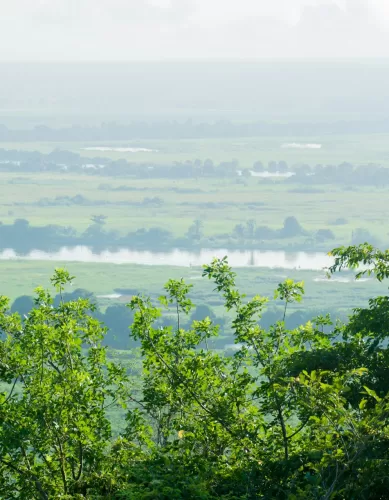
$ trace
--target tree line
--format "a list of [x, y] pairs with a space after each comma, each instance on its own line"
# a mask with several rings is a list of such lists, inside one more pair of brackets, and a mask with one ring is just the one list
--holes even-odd
[[258, 121], [252, 122], [232, 122], [228, 120], [220, 120], [212, 122], [197, 122], [190, 119], [183, 121], [134, 122], [126, 124], [111, 122], [106, 122], [98, 126], [85, 126], [73, 125], [69, 127], [55, 128], [43, 125], [38, 125], [29, 129], [12, 129], [0, 123], [0, 141], [8, 142], [47, 141], [116, 141], [134, 139], [162, 139], [166, 140], [183, 139], [220, 138], [263, 137], [286, 137], [290, 136], [305, 137], [315, 137], [324, 135], [351, 134], [382, 133], [389, 133], [389, 119], [385, 117], [374, 120], [326, 122], [298, 122], [290, 123]]
[[[277, 229], [259, 224], [256, 219], [250, 219], [235, 226], [231, 232], [206, 235], [203, 220], [199, 219], [194, 220], [183, 235], [178, 237], [174, 236], [172, 232], [158, 226], [133, 230], [124, 235], [114, 229], [110, 229], [105, 215], [97, 214], [91, 217], [89, 226], [81, 234], [72, 226], [64, 226], [53, 224], [42, 226], [32, 226], [27, 219], [17, 219], [11, 224], [4, 224], [0, 222], [0, 249], [12, 249], [18, 253], [23, 254], [36, 250], [51, 252], [57, 251], [64, 246], [87, 246], [96, 252], [107, 249], [127, 248], [160, 252], [165, 252], [176, 248], [183, 249], [219, 248], [223, 246], [232, 249], [268, 249], [270, 244], [272, 249], [292, 249], [310, 250], [325, 247], [326, 242], [335, 240], [335, 236], [331, 228], [319, 228], [315, 231], [307, 231], [294, 216], [286, 217], [281, 227]], [[380, 243], [366, 228], [357, 228], [350, 233], [350, 243], [359, 244], [369, 239], [377, 243]], [[348, 222], [340, 218], [331, 223], [332, 227]], [[148, 199], [147, 207], [163, 201]], [[145, 201], [141, 206], [147, 206]]]
[[[240, 178], [246, 180], [256, 175], [265, 174], [285, 174], [285, 182], [313, 185], [327, 184], [352, 186], [357, 185], [386, 186], [389, 182], [389, 169], [379, 164], [355, 165], [349, 162], [343, 162], [338, 165], [324, 165], [320, 164], [312, 165], [301, 163], [290, 165], [285, 161], [271, 161], [266, 164], [259, 160], [254, 162], [250, 167], [242, 167], [236, 158], [229, 161], [215, 162], [210, 158], [171, 162], [167, 164], [159, 164], [151, 162], [132, 162], [125, 159], [114, 160], [103, 157], [86, 158], [77, 153], [57, 149], [48, 154], [37, 152], [0, 149], [0, 171], [13, 172], [40, 172], [45, 171], [67, 173], [81, 173], [94, 176], [115, 177], [194, 179], [209, 178]], [[273, 182], [268, 179], [262, 177], [259, 182]], [[130, 186], [125, 190], [131, 190]]]
[[236, 159], [216, 163], [211, 159], [177, 162], [171, 162], [167, 164], [159, 164], [151, 162], [130, 162], [125, 159], [114, 160], [103, 157], [84, 157], [77, 153], [56, 149], [50, 153], [46, 154], [35, 151], [0, 150], [0, 172], [43, 172], [80, 173], [89, 175], [109, 177], [164, 178], [189, 178], [212, 177], [236, 177], [238, 173], [239, 163]]

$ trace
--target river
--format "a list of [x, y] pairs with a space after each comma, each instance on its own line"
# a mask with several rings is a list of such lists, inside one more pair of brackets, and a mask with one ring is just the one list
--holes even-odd
[[222, 258], [228, 256], [229, 265], [237, 268], [242, 267], [275, 268], [310, 270], [320, 270], [331, 265], [333, 261], [326, 253], [302, 252], [268, 251], [231, 251], [224, 249], [210, 250], [206, 249], [196, 252], [192, 252], [178, 249], [163, 253], [144, 251], [137, 251], [129, 249], [122, 249], [114, 251], [103, 251], [95, 254], [92, 249], [84, 246], [76, 247], [65, 247], [56, 252], [46, 252], [35, 250], [25, 255], [19, 255], [14, 250], [8, 249], [0, 252], [0, 260], [16, 260], [39, 261], [100, 263], [151, 265], [187, 267], [198, 266], [211, 262], [214, 257]]

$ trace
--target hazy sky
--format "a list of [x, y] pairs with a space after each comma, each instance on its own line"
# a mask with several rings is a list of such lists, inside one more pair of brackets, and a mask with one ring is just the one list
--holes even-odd
[[0, 31], [0, 60], [12, 61], [49, 60], [114, 60], [221, 57], [225, 58], [300, 57], [342, 57], [389, 56], [389, 0], [24, 0], [3, 0], [1, 4]]

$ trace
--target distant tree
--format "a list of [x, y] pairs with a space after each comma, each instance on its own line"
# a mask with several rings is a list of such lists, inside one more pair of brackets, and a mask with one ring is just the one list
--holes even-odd
[[352, 245], [357, 245], [362, 244], [368, 242], [373, 245], [375, 245], [375, 246], [379, 244], [379, 239], [371, 234], [369, 230], [364, 228], [358, 228], [352, 231]]
[[233, 159], [231, 162], [231, 164], [234, 168], [236, 171], [239, 167], [239, 161], [237, 159]]
[[348, 224], [348, 220], [347, 219], [343, 217], [340, 217], [329, 223], [336, 226], [344, 225]]
[[213, 173], [215, 169], [215, 167], [214, 162], [210, 159], [206, 159], [204, 162], [204, 170], [206, 174]]
[[87, 239], [92, 240], [96, 240], [101, 241], [101, 240], [105, 234], [103, 227], [103, 224], [95, 223], [93, 223], [85, 230], [82, 236]]
[[342, 173], [344, 177], [347, 177], [352, 175], [354, 171], [354, 165], [348, 162], [344, 162], [338, 166], [338, 170]]
[[267, 240], [273, 239], [277, 237], [277, 235], [276, 231], [266, 226], [260, 226], [256, 228], [255, 233], [255, 237], [256, 239]]
[[256, 223], [256, 221], [252, 219], [248, 221], [247, 221], [246, 225], [247, 229], [247, 235], [250, 239], [254, 239], [255, 235]]
[[269, 172], [270, 172], [274, 173], [278, 171], [278, 165], [276, 161], [270, 161], [268, 164], [268, 168]]
[[[65, 292], [60, 295], [55, 296], [54, 301], [54, 305], [57, 306], [62, 302], [68, 302], [75, 301], [81, 299], [87, 299], [92, 304], [96, 304], [97, 301], [95, 295], [91, 292], [82, 288], [78, 288], [70, 292]], [[97, 306], [94, 306], [95, 311]]]
[[281, 237], [286, 238], [292, 238], [301, 235], [303, 235], [305, 232], [300, 224], [294, 216], [290, 216], [285, 219], [283, 227], [280, 232]]
[[197, 168], [201, 168], [203, 166], [203, 162], [199, 159], [196, 159], [194, 162], [194, 166]]
[[23, 317], [29, 313], [34, 306], [34, 301], [32, 297], [25, 295], [17, 298], [16, 298], [11, 307], [11, 312], [21, 314], [19, 315]]
[[134, 232], [129, 233], [126, 238], [131, 242], [139, 243], [145, 245], [149, 246], [157, 249], [160, 245], [168, 243], [172, 238], [173, 236], [171, 232], [162, 228], [158, 227], [153, 227], [149, 229], [141, 228]]
[[242, 176], [246, 178], [250, 178], [251, 177], [251, 173], [249, 169], [245, 168], [247, 169], [243, 169], [242, 174]]
[[27, 230], [29, 227], [29, 221], [26, 219], [25, 219], [19, 218], [21, 219], [16, 219], [14, 222], [14, 228], [20, 230]]
[[198, 240], [202, 239], [203, 235], [203, 222], [197, 218], [189, 228], [187, 232], [187, 237], [194, 240]]
[[334, 240], [335, 238], [335, 236], [333, 232], [329, 229], [321, 229], [317, 231], [316, 234], [317, 239], [324, 241], [327, 240]]
[[298, 164], [293, 167], [293, 170], [297, 173], [301, 175], [306, 175], [311, 173], [312, 171], [311, 166], [307, 164]]
[[47, 155], [48, 160], [52, 162], [63, 164], [73, 165], [77, 165], [79, 164], [81, 159], [79, 154], [68, 151], [64, 151], [57, 148], [53, 151]]
[[92, 215], [91, 220], [94, 224], [101, 225], [105, 225], [107, 218], [107, 216], [101, 215]]
[[106, 344], [117, 349], [126, 349], [130, 346], [129, 333], [129, 327], [133, 321], [133, 312], [124, 304], [115, 304], [107, 308], [103, 317], [103, 321], [109, 330], [105, 338], [105, 344]]
[[159, 207], [163, 205], [164, 204], [164, 200], [159, 197], [154, 197], [148, 198], [150, 197], [145, 197], [142, 202], [142, 205], [154, 207]]
[[209, 317], [213, 322], [216, 318], [216, 314], [213, 311], [208, 305], [204, 304], [199, 304], [196, 308], [192, 314], [190, 319], [192, 320], [190, 321], [202, 321], [206, 318]]
[[234, 229], [233, 232], [233, 234], [239, 238], [245, 238], [246, 228], [244, 224], [237, 224]]
[[260, 161], [256, 161], [253, 165], [253, 170], [256, 172], [263, 172], [265, 170], [264, 167], [263, 163]]
[[166, 314], [162, 314], [160, 318], [159, 317], [156, 323], [156, 326], [164, 328], [165, 327], [167, 327], [174, 323], [176, 321], [176, 317], [173, 315]]
[[197, 179], [202, 174], [204, 166], [202, 161], [200, 159], [197, 159], [194, 161], [193, 174]]

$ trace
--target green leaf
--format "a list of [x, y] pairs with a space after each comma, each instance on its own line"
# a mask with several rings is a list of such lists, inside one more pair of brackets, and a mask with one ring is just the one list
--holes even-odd
[[382, 401], [383, 400], [379, 397], [378, 396], [375, 391], [365, 386], [364, 387], [364, 388], [367, 394], [373, 398], [378, 402]]

